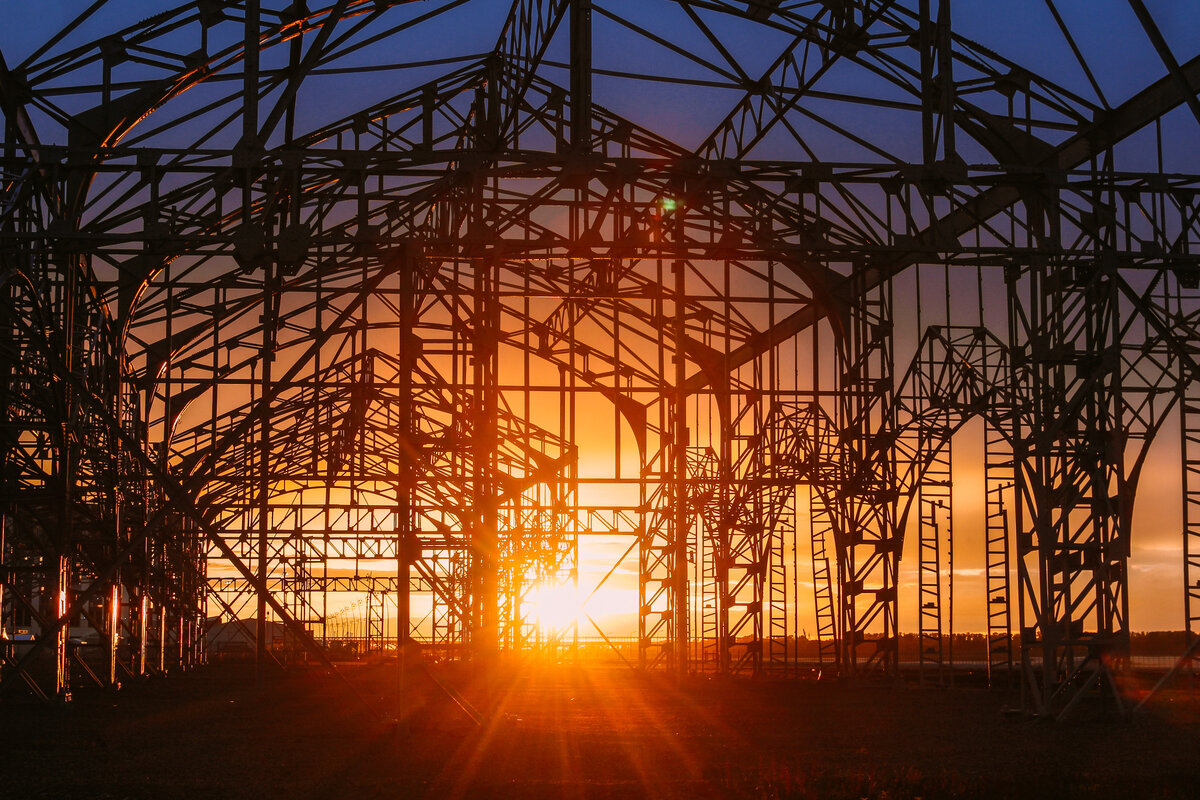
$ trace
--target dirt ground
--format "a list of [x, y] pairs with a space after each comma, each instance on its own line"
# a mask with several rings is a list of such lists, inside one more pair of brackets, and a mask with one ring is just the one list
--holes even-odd
[[1006, 711], [1015, 698], [981, 689], [927, 689], [829, 683], [694, 679], [682, 683], [636, 674], [624, 668], [517, 665], [486, 684], [444, 666], [438, 673], [480, 708], [493, 709], [477, 726], [425, 677], [413, 677], [403, 723], [397, 724], [395, 665], [380, 663], [344, 667], [352, 689], [318, 669], [302, 668], [273, 676], [259, 689], [248, 665], [214, 666], [125, 688], [119, 695], [81, 691], [67, 708], [8, 703], [0, 707], [0, 796], [8, 798], [443, 798], [949, 798], [1200, 797], [1200, 704], [1195, 695], [1173, 694], [1130, 722], [1092, 718], [1063, 723], [1039, 722]]

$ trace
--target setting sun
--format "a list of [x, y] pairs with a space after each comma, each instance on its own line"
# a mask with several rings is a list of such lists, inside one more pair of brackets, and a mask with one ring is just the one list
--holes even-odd
[[559, 632], [569, 627], [584, 617], [583, 608], [584, 597], [577, 586], [567, 583], [560, 584], [545, 584], [532, 588], [525, 598], [532, 619], [544, 632]]
[[527, 594], [525, 601], [530, 620], [546, 633], [561, 632], [577, 622], [590, 629], [589, 616], [605, 627], [609, 624], [627, 622], [621, 618], [636, 613], [636, 590], [605, 586], [589, 594], [583, 586], [577, 586], [569, 583], [548, 583], [533, 587]]

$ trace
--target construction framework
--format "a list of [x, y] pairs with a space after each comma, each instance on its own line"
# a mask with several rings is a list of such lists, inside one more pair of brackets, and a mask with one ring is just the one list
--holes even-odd
[[[1186, 629], [1200, 635], [1199, 173], [1186, 161], [1200, 134], [1200, 56], [1177, 57], [1142, 0], [1118, 4], [1153, 60], [1135, 89], [1116, 89], [1078, 43], [1078, 24], [1047, 0], [1041, 42], [1059, 68], [1042, 75], [958, 33], [948, 0], [799, 2], [483, 0], [198, 0], [132, 24], [100, 0], [17, 64], [0, 61], [0, 296], [2, 691], [65, 699], [79, 680], [102, 685], [201, 663], [209, 618], [246, 619], [265, 666], [270, 619], [320, 658], [334, 596], [370, 596], [371, 634], [411, 661], [413, 644], [486, 665], [504, 652], [545, 645], [529, 607], [537, 587], [578, 580], [587, 538], [620, 543], [613, 568], [636, 569], [640, 668], [796, 675], [798, 638], [814, 623], [822, 666], [850, 677], [897, 673], [902, 556], [914, 571], [922, 679], [941, 681], [952, 658], [955, 498], [977, 493], [983, 500], [988, 665], [994, 682], [1017, 676], [1029, 711], [1062, 716], [1088, 697], [1110, 696], [1129, 649], [1129, 556], [1135, 492], [1156, 433], [1180, 430]], [[952, 439], [966, 426], [984, 428], [984, 486], [953, 490]]]

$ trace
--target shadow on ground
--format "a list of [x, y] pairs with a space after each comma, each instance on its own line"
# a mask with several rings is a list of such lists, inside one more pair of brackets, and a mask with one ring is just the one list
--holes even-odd
[[215, 666], [128, 688], [119, 695], [80, 692], [71, 706], [57, 709], [10, 702], [0, 708], [0, 796], [27, 798], [412, 798], [871, 798], [1195, 798], [1200, 779], [1200, 703], [1194, 694], [1165, 695], [1152, 710], [1131, 722], [1097, 719], [1048, 724], [1004, 712], [1014, 697], [978, 689], [942, 690], [804, 682], [690, 680], [681, 684], [620, 669], [521, 664], [484, 683], [461, 668], [444, 667], [440, 674], [480, 708], [492, 710], [478, 727], [425, 677], [414, 678], [404, 709], [398, 709], [396, 666], [382, 662], [343, 667], [353, 691], [321, 670], [301, 667], [273, 677], [256, 689], [252, 669], [242, 665]]

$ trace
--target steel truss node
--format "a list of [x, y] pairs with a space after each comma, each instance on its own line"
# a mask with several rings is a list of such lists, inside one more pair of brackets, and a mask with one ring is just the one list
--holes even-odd
[[[900, 669], [902, 569], [913, 567], [922, 680], [952, 681], [955, 602], [984, 606], [991, 683], [1020, 685], [1029, 710], [1060, 717], [1094, 696], [1113, 697], [1129, 650], [1129, 561], [1134, 501], [1150, 445], [1169, 420], [1181, 429], [1187, 630], [1200, 626], [1200, 407], [1196, 340], [1200, 303], [1200, 177], [1178, 166], [1177, 136], [1196, 137], [1200, 56], [1173, 52], [1141, 0], [1125, 8], [1155, 55], [1137, 92], [1121, 94], [1076, 42], [1077, 21], [1050, 3], [1045, 42], [1071, 74], [1039, 74], [970, 37], [945, 2], [659, 2], [634, 11], [604, 0], [470, 2], [206, 0], [132, 22], [98, 2], [34, 53], [0, 62], [0, 286], [2, 690], [66, 699], [77, 681], [105, 685], [201, 663], [211, 615], [248, 620], [264, 666], [271, 617], [317, 658], [337, 602], [367, 596], [370, 641], [409, 656], [411, 641], [476, 660], [573, 639], [534, 618], [536, 591], [579, 580], [589, 537], [626, 544], [601, 585], [636, 551], [638, 664], [644, 669], [787, 675], [799, 673], [801, 635], [814, 625], [819, 667], [851, 677], [894, 676]], [[983, 428], [983, 485], [953, 488], [960, 431]], [[955, 547], [983, 551], [985, 597], [955, 598]], [[978, 492], [980, 542], [964, 544], [954, 501]]]

